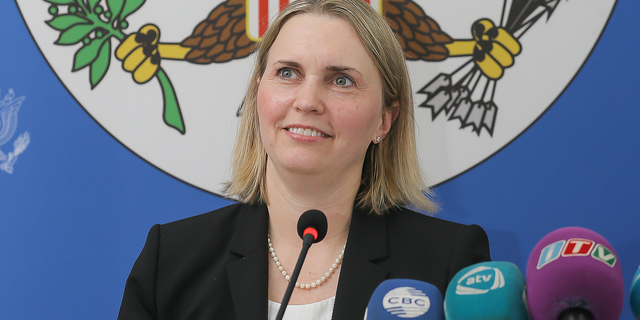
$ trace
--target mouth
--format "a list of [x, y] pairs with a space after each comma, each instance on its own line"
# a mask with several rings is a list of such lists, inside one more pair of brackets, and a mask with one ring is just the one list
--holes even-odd
[[301, 135], [312, 137], [328, 137], [330, 136], [314, 129], [295, 127], [289, 127], [291, 128], [286, 128], [287, 131]]

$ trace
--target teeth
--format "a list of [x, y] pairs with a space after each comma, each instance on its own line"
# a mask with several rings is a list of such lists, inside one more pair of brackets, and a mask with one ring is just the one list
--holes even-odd
[[286, 129], [290, 132], [306, 136], [317, 137], [328, 137], [328, 136], [322, 133], [315, 130], [293, 127]]

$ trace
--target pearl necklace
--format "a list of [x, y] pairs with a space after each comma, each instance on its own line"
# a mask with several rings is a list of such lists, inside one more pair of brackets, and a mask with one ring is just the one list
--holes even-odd
[[[318, 287], [322, 284], [328, 279], [341, 263], [344, 256], [345, 250], [344, 246], [341, 252], [338, 257], [326, 273], [319, 279], [309, 284], [301, 284], [298, 282], [296, 282], [295, 287], [302, 289], [312, 289]], [[268, 244], [270, 253], [277, 266], [286, 280], [290, 282], [290, 275], [285, 271], [278, 258], [272, 244], [269, 235], [268, 238]]]

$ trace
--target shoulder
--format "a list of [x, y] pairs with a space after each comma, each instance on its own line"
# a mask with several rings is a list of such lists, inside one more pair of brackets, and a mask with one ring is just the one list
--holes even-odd
[[449, 221], [419, 213], [405, 208], [398, 208], [389, 212], [387, 216], [387, 227], [390, 234], [406, 234], [407, 237], [415, 241], [426, 241], [433, 242], [435, 239], [440, 245], [453, 244], [461, 238], [480, 236], [484, 235], [486, 238], [486, 234], [482, 228], [476, 225], [466, 225]]
[[[158, 240], [158, 249], [179, 255], [189, 253], [184, 250], [188, 248], [191, 253], [201, 250], [213, 250], [218, 251], [229, 247], [237, 231], [247, 226], [255, 225], [246, 220], [252, 220], [262, 213], [263, 209], [261, 206], [252, 206], [245, 204], [239, 203], [224, 207], [199, 215], [164, 224], [154, 226], [150, 232], [150, 238], [154, 233]], [[263, 220], [265, 218], [253, 220]]]
[[157, 225], [163, 234], [184, 233], [190, 233], [195, 232], [200, 233], [207, 230], [211, 231], [212, 227], [233, 225], [237, 220], [241, 212], [246, 205], [239, 203], [227, 206], [205, 213], [183, 219], [168, 223]]
[[[389, 255], [403, 271], [415, 269], [420, 272], [426, 272], [440, 275], [437, 279], [429, 277], [429, 282], [439, 285], [441, 288], [445, 288], [447, 283], [460, 269], [476, 263], [490, 260], [489, 242], [485, 231], [479, 225], [465, 225], [422, 214], [403, 208], [390, 211], [386, 218]], [[416, 278], [418, 274], [409, 274], [412, 278]]]

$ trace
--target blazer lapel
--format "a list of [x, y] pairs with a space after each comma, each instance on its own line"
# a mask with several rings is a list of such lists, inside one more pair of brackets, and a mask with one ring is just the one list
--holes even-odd
[[265, 205], [253, 206], [245, 205], [241, 210], [229, 249], [232, 255], [236, 255], [239, 258], [226, 266], [232, 298], [237, 318], [243, 320], [268, 319], [268, 248], [266, 239], [268, 231], [268, 211]]
[[339, 278], [333, 314], [332, 319], [363, 319], [365, 310], [372, 294], [378, 285], [388, 277], [388, 270], [375, 264], [375, 261], [379, 261], [388, 257], [386, 217], [362, 212], [354, 208], [349, 234]]

